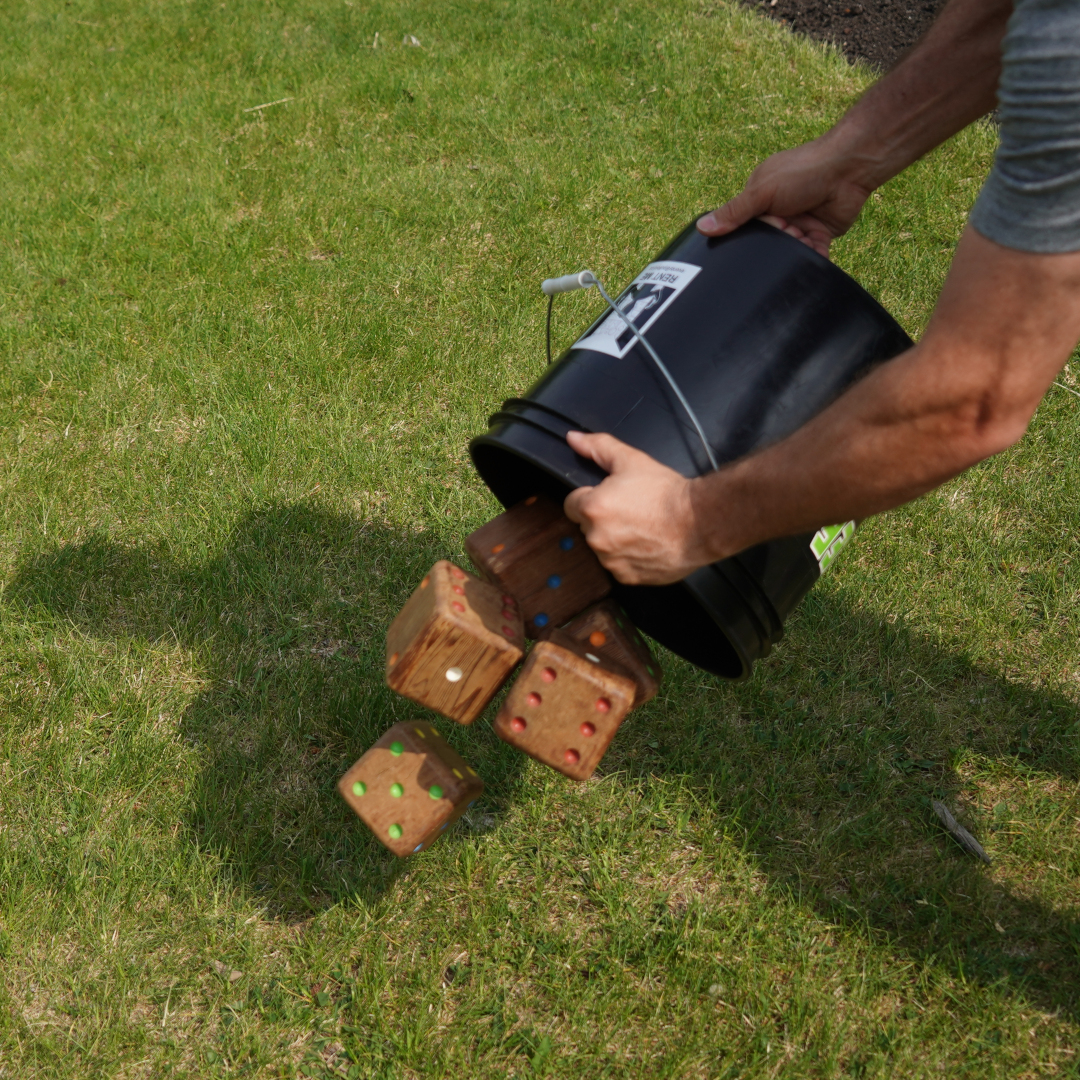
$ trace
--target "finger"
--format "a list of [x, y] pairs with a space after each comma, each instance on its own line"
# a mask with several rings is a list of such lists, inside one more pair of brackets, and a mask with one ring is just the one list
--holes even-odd
[[786, 219], [773, 214], [762, 214], [759, 219], [764, 222], [782, 231], [789, 231], [792, 227]]
[[790, 226], [785, 232], [808, 247], [827, 258], [829, 257], [831, 237], [820, 233], [809, 233], [795, 226]]
[[835, 237], [835, 231], [819, 218], [810, 214], [802, 214], [792, 219], [791, 223], [800, 229], [802, 235], [798, 238], [828, 259], [831, 242]]
[[802, 236], [799, 241], [827, 259], [830, 258], [830, 248], [829, 243], [820, 242], [809, 236]]
[[770, 195], [760, 189], [752, 191], [744, 188], [739, 194], [715, 210], [699, 219], [696, 227], [706, 235], [716, 236], [725, 235], [746, 222], [765, 213], [769, 208]]
[[588, 523], [582, 509], [582, 504], [595, 488], [591, 486], [582, 486], [572, 491], [565, 499], [563, 508], [566, 515], [570, 520], [585, 528]]
[[579, 432], [568, 432], [566, 438], [568, 443], [575, 452], [592, 460], [608, 473], [614, 472], [627, 458], [643, 453], [607, 433], [586, 434]]

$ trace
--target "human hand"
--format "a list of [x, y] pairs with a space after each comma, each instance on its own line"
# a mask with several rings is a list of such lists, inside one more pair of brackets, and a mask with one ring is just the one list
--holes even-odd
[[841, 152], [827, 135], [809, 143], [774, 154], [759, 165], [750, 176], [741, 192], [722, 206], [699, 219], [697, 226], [704, 235], [723, 236], [753, 218], [758, 217], [791, 235], [827, 258], [832, 240], [844, 233], [855, 220], [875, 185], [855, 179], [858, 171], [852, 157]]
[[691, 480], [610, 435], [569, 432], [566, 440], [575, 452], [596, 462], [610, 474], [598, 486], [576, 488], [566, 499], [563, 507], [568, 517], [580, 525], [588, 543], [603, 564], [620, 582], [627, 584], [664, 584], [679, 581], [699, 567], [711, 561], [697, 535], [696, 520], [690, 496]]

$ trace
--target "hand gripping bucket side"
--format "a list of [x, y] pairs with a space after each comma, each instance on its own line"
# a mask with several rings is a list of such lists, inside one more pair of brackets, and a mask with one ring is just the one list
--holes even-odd
[[[694, 413], [716, 461], [725, 464], [788, 436], [829, 405], [860, 376], [913, 345], [903, 329], [863, 288], [830, 262], [774, 227], [755, 220], [723, 238], [706, 238], [689, 225], [615, 301], [664, 362]], [[491, 419], [489, 430], [471, 441], [470, 454], [480, 476], [506, 507], [540, 490], [561, 501], [576, 486], [599, 483], [605, 474], [592, 462], [575, 454], [565, 442], [566, 431], [608, 432], [687, 476], [700, 476], [711, 468], [700, 434], [653, 361], [621, 316], [606, 310], [521, 398], [509, 399]], [[699, 667], [729, 679], [742, 679], [782, 635], [784, 621], [854, 530], [851, 524], [774, 540], [698, 570], [678, 584], [658, 587], [615, 585], [615, 594], [639, 628]]]

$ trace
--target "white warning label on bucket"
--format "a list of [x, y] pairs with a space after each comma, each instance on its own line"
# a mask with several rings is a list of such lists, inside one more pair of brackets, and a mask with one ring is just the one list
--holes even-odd
[[[651, 263], [616, 300], [616, 304], [630, 322], [643, 334], [648, 330], [702, 269], [698, 266], [676, 261]], [[633, 347], [637, 340], [622, 317], [609, 309], [607, 313], [595, 322], [575, 344], [574, 348], [585, 348], [621, 358]]]

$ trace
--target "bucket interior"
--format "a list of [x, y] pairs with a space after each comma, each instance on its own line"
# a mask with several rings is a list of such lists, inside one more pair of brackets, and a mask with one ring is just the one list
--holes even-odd
[[530, 459], [480, 438], [471, 443], [470, 451], [475, 468], [482, 479], [502, 505], [508, 508], [532, 495], [542, 494], [561, 505], [571, 490], [565, 483], [549, 471]]

